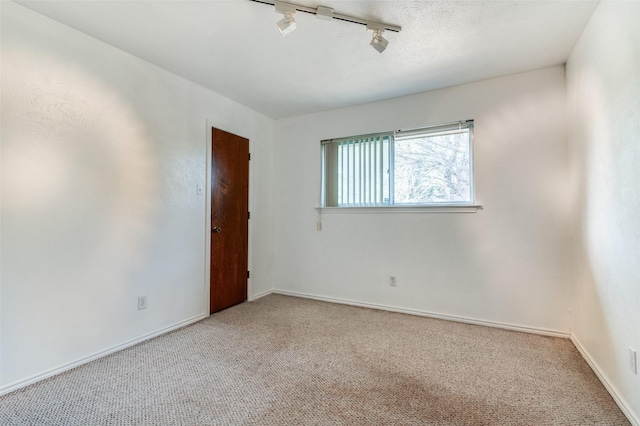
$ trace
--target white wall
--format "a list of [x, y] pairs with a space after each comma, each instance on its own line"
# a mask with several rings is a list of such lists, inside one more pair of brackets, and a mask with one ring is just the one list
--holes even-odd
[[587, 356], [626, 406], [627, 414], [640, 424], [640, 375], [634, 375], [628, 367], [627, 349], [630, 345], [640, 353], [640, 31], [640, 2], [601, 2], [572, 53], [567, 65], [567, 76], [573, 185], [576, 193], [577, 239], [576, 285], [573, 305], [572, 330], [574, 337]]
[[[564, 333], [569, 333], [569, 304], [571, 273], [570, 201], [568, 195], [568, 163], [565, 127], [565, 94], [564, 67], [556, 67], [369, 104], [277, 121], [276, 153], [276, 256], [273, 286], [278, 290], [447, 315]], [[320, 186], [320, 139], [431, 125], [462, 119], [475, 119], [475, 160], [477, 200], [485, 209], [475, 214], [324, 214], [322, 232], [316, 231]], [[388, 275], [398, 275], [398, 287], [389, 287]]]
[[[99, 41], [10, 2], [2, 2], [2, 83], [1, 338], [0, 392], [80, 360], [207, 314], [205, 271], [205, 197], [196, 193], [196, 184], [206, 184], [207, 119], [250, 136], [253, 159], [251, 164], [252, 254], [251, 296], [271, 289], [271, 164], [274, 124], [271, 119]], [[148, 295], [148, 309], [137, 311], [137, 296]]]

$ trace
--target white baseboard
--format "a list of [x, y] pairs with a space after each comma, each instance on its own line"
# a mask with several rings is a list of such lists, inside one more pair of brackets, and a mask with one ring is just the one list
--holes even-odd
[[53, 376], [72, 369], [100, 358], [158, 336], [183, 327], [208, 317], [205, 313], [177, 323], [137, 338], [133, 339], [121, 344], [105, 350], [98, 352], [63, 365], [12, 383], [4, 386], [0, 387], [0, 396]]
[[570, 338], [570, 334], [567, 332], [530, 327], [512, 324], [489, 321], [459, 316], [436, 313], [426, 311], [396, 307], [382, 304], [367, 303], [346, 299], [321, 296], [311, 294], [274, 289], [271, 293], [329, 302], [369, 308], [407, 314], [445, 320], [504, 329], [529, 333], [548, 336], [564, 338]]
[[570, 337], [571, 341], [605, 387], [616, 403], [633, 426], [640, 426], [640, 418], [634, 413], [625, 400], [611, 383], [607, 376], [589, 354], [574, 334], [572, 333]]
[[249, 302], [254, 301], [266, 296], [273, 293], [273, 290], [270, 290], [260, 293], [257, 294], [248, 299]]

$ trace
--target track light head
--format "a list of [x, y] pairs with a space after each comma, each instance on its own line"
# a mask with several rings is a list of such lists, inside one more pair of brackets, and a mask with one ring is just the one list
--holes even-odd
[[282, 36], [285, 36], [291, 32], [296, 29], [297, 25], [293, 17], [294, 13], [286, 12], [284, 18], [277, 22], [277, 27], [280, 32]]
[[284, 14], [284, 18], [277, 22], [277, 27], [282, 36], [285, 36], [291, 32], [296, 29], [297, 26], [294, 17], [296, 10], [295, 6], [285, 3], [276, 1], [275, 6], [276, 12]]
[[370, 45], [380, 53], [382, 53], [387, 47], [389, 43], [382, 35], [383, 30], [376, 29], [373, 34], [372, 41], [371, 39]]

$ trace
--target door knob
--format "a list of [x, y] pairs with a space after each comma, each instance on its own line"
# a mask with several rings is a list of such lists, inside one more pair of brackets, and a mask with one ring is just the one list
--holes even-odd
[[221, 228], [216, 226], [215, 227], [214, 226], [212, 230], [213, 232], [214, 233], [219, 233], [221, 232]]

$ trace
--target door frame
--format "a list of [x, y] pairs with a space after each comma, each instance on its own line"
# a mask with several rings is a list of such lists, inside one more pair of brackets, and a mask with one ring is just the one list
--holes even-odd
[[[239, 128], [224, 122], [214, 119], [206, 119], [206, 159], [205, 170], [206, 182], [204, 188], [206, 198], [205, 203], [205, 223], [204, 230], [205, 238], [204, 305], [203, 307], [205, 315], [210, 316], [210, 301], [211, 235], [211, 175], [212, 153], [212, 129], [216, 128], [249, 140], [249, 150], [251, 153], [252, 143], [249, 129]], [[248, 258], [247, 260], [248, 270], [252, 270], [252, 244], [253, 236], [251, 220], [248, 219]], [[249, 211], [251, 211], [252, 197], [252, 165], [249, 161]], [[251, 276], [247, 280], [247, 301], [253, 300], [252, 283]]]

